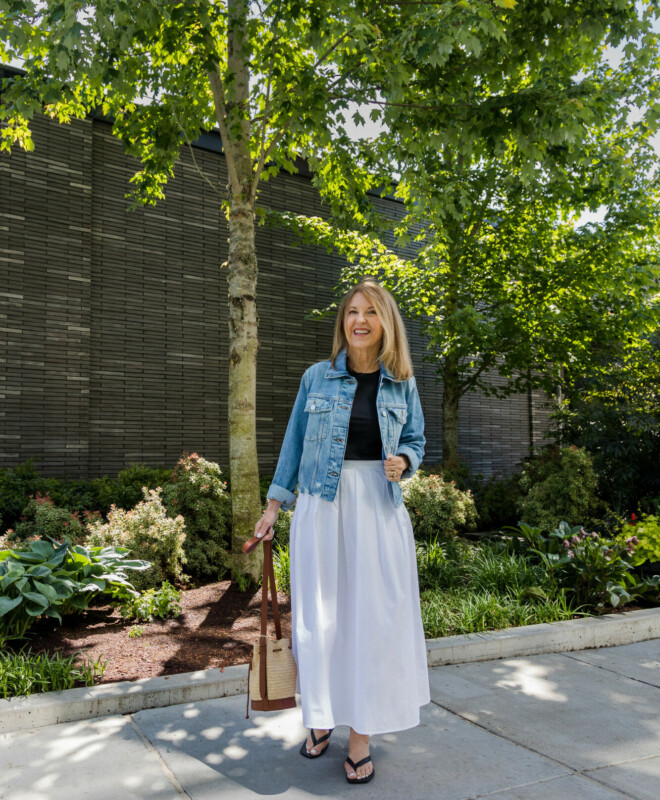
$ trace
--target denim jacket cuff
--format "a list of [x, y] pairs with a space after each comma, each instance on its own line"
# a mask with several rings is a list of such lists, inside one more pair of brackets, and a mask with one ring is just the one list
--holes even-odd
[[409, 461], [409, 467], [404, 470], [401, 476], [402, 480], [412, 477], [419, 467], [420, 461], [417, 455], [413, 449], [405, 445], [400, 445], [396, 454], [400, 456], [405, 455]]
[[273, 499], [281, 501], [281, 510], [288, 511], [294, 504], [297, 496], [284, 487], [278, 485], [272, 482], [267, 492], [267, 499]]

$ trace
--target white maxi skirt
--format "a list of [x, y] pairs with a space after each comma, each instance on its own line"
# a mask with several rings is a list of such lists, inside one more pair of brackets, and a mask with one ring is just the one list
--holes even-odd
[[361, 734], [379, 734], [407, 729], [420, 724], [420, 707], [430, 701], [426, 648], [421, 616], [415, 546], [409, 514], [404, 504], [395, 508], [381, 461], [344, 461], [335, 500], [329, 501], [302, 492], [297, 499], [290, 529], [291, 600], [292, 604], [292, 651], [298, 667], [297, 689], [302, 701], [303, 724], [308, 728], [327, 729], [346, 724]]

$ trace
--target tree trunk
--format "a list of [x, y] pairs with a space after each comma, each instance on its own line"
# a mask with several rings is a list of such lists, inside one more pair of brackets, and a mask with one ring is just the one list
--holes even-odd
[[254, 218], [255, 196], [252, 190], [253, 166], [250, 153], [249, 84], [249, 38], [247, 34], [248, 0], [228, 0], [229, 19], [227, 45], [228, 72], [231, 76], [224, 98], [222, 84], [212, 80], [216, 106], [220, 108], [219, 123], [230, 177], [228, 281], [229, 287], [229, 384], [228, 407], [230, 468], [232, 509], [232, 574], [235, 579], [243, 573], [258, 581], [262, 571], [263, 555], [260, 547], [247, 556], [242, 553], [242, 544], [251, 537], [261, 509], [256, 437], [256, 361], [258, 346], [258, 319], [256, 303], [257, 267]]
[[242, 572], [258, 580], [261, 574], [262, 554], [260, 547], [247, 556], [242, 553], [242, 544], [253, 535], [254, 526], [261, 513], [256, 434], [256, 369], [258, 344], [258, 317], [256, 303], [257, 268], [253, 205], [249, 200], [241, 201], [234, 196], [229, 213], [229, 248], [228, 267], [229, 301], [229, 384], [228, 407], [230, 467], [232, 510], [232, 535], [233, 575]]
[[458, 418], [460, 394], [458, 360], [455, 355], [450, 354], [445, 357], [443, 369], [443, 443], [442, 458], [443, 468], [450, 470], [456, 469], [459, 463], [458, 454]]

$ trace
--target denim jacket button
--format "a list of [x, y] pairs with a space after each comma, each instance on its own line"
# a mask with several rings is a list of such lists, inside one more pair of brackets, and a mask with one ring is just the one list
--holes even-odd
[[314, 403], [313, 403], [310, 408], [312, 409], [310, 410], [315, 410], [316, 407]]
[[383, 416], [386, 416], [386, 412], [385, 410], [381, 410], [383, 411], [381, 412]]

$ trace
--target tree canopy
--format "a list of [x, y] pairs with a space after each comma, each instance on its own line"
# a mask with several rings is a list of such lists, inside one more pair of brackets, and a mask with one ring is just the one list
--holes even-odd
[[[393, 225], [357, 194], [352, 204], [345, 201], [347, 183], [338, 194], [327, 194], [335, 212], [335, 226], [359, 227], [365, 237], [356, 251], [356, 236], [333, 234], [326, 222], [287, 218], [287, 223], [344, 252], [351, 262], [341, 277], [348, 283], [369, 272], [381, 278], [420, 325], [429, 342], [429, 358], [436, 363], [444, 394], [443, 447], [445, 462], [454, 466], [457, 459], [458, 401], [470, 389], [503, 396], [535, 385], [550, 390], [597, 366], [607, 347], [635, 349], [658, 323], [658, 156], [651, 143], [660, 121], [660, 51], [654, 26], [659, 14], [657, 3], [614, 2], [556, 3], [508, 3], [507, 13], [475, 14], [470, 3], [441, 4], [447, 41], [434, 49], [434, 61], [420, 65], [412, 55], [424, 37], [419, 30], [400, 56], [414, 76], [403, 89], [376, 97], [385, 132], [355, 148], [355, 162], [334, 163], [362, 177], [360, 188], [390, 192], [404, 202], [404, 216]], [[604, 222], [577, 227], [581, 213], [606, 208]], [[391, 246], [373, 245], [375, 235]]]

